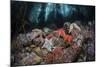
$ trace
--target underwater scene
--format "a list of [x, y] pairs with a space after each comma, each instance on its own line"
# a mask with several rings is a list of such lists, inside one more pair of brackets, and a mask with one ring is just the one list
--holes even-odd
[[69, 63], [84, 62], [95, 61], [95, 6], [86, 5], [68, 4], [59, 3], [41, 2], [35, 2], [17, 1], [11, 1], [11, 42], [11, 66], [19, 66], [36, 65], [55, 64]]

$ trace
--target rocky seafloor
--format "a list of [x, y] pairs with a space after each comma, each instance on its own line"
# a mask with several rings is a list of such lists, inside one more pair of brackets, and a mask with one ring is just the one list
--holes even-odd
[[19, 35], [15, 37], [16, 38], [11, 41], [11, 64], [12, 66], [16, 66], [31, 65], [50, 64], [63, 63], [80, 62], [93, 61], [95, 60], [95, 31], [94, 26], [95, 26], [94, 24], [88, 25], [84, 25], [84, 26], [80, 24], [80, 27], [82, 31], [81, 30], [81, 34], [83, 37], [81, 42], [81, 46], [79, 47], [77, 47], [77, 43], [75, 46], [73, 43], [73, 39], [77, 38], [75, 36], [71, 38], [72, 35], [66, 34], [69, 38], [66, 39], [66, 38], [61, 35], [57, 34], [60, 32], [56, 33], [55, 34], [55, 30], [49, 28], [39, 29], [34, 29], [30, 32], [24, 33], [19, 33]]

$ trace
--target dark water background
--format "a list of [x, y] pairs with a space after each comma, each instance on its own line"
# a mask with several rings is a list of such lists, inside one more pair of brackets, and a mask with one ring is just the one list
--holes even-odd
[[84, 25], [87, 25], [88, 21], [92, 21], [95, 20], [95, 6], [78, 5], [65, 4], [55, 3], [48, 3], [32, 2], [16, 1], [11, 1], [11, 36], [13, 37], [20, 33], [23, 33], [28, 32], [35, 28], [41, 28], [41, 29], [46, 26], [47, 27], [56, 29], [57, 28], [61, 28], [65, 22], [72, 22], [78, 20], [83, 22], [80, 24]]

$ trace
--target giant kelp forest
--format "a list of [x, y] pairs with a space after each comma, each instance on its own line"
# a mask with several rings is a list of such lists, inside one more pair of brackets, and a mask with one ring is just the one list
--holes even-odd
[[11, 65], [17, 66], [18, 65], [28, 65], [47, 64], [66, 63], [75, 62], [79, 62], [94, 61], [95, 59], [95, 6], [79, 5], [66, 4], [58, 3], [47, 3], [33, 2], [15, 1], [11, 1]]

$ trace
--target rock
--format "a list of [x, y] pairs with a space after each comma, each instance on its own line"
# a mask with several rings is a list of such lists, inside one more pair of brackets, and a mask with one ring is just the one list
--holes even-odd
[[42, 55], [43, 57], [47, 55], [49, 51], [45, 48], [42, 48], [41, 51], [42, 51]]
[[69, 33], [73, 31], [71, 30], [75, 30], [76, 29], [78, 33], [79, 31], [80, 33], [81, 29], [76, 23], [72, 23], [71, 25], [70, 23], [69, 32]]
[[47, 64], [54, 63], [60, 63], [62, 61], [60, 61], [63, 54], [62, 55], [63, 50], [62, 52], [63, 48], [64, 47], [56, 47], [52, 50], [53, 51], [48, 53], [48, 54], [44, 56], [44, 59], [45, 63], [49, 63]]
[[82, 35], [82, 34], [78, 34], [77, 36], [73, 38], [73, 43], [80, 47], [81, 45], [82, 47], [82, 43], [84, 38]]
[[35, 46], [41, 46], [39, 47], [43, 46], [44, 42], [45, 42], [44, 38], [42, 38], [41, 36], [36, 38], [32, 40], [34, 41], [32, 41]]
[[80, 51], [81, 50], [74, 49], [71, 47], [64, 49], [64, 57], [63, 55], [64, 62], [69, 63], [69, 62], [73, 62], [76, 58]]
[[29, 52], [31, 52], [31, 48], [30, 47], [26, 47], [25, 50]]
[[66, 34], [70, 34], [69, 33], [70, 22], [65, 22], [63, 26], [64, 29]]
[[25, 46], [30, 45], [27, 43], [29, 43], [38, 36], [42, 34], [43, 34], [42, 30], [38, 29], [34, 29], [34, 30], [31, 31], [33, 32], [29, 32], [24, 34], [19, 34], [16, 39], [17, 42], [16, 43], [20, 46]]
[[45, 27], [44, 26], [43, 30], [45, 34], [48, 34], [52, 32], [53, 30], [49, 28]]
[[30, 45], [31, 48], [35, 48], [36, 46], [32, 44], [33, 45]]
[[28, 55], [29, 56], [23, 57], [24, 58], [20, 61], [21, 65], [29, 65], [36, 64], [40, 63], [42, 59], [34, 53], [33, 52]]
[[27, 45], [28, 41], [29, 42], [25, 34], [19, 34], [19, 36], [17, 38], [17, 42], [20, 46], [23, 45]]
[[45, 56], [44, 57], [44, 62], [49, 64], [52, 63], [53, 63], [54, 58], [54, 54], [51, 52], [50, 52]]
[[36, 47], [32, 49], [36, 52], [37, 55], [41, 56], [42, 54], [41, 48], [40, 47]]
[[63, 62], [62, 59], [63, 55], [63, 51], [64, 47], [55, 47], [52, 52], [54, 55], [54, 59], [53, 57], [54, 61], [52, 62], [57, 63], [62, 63]]

